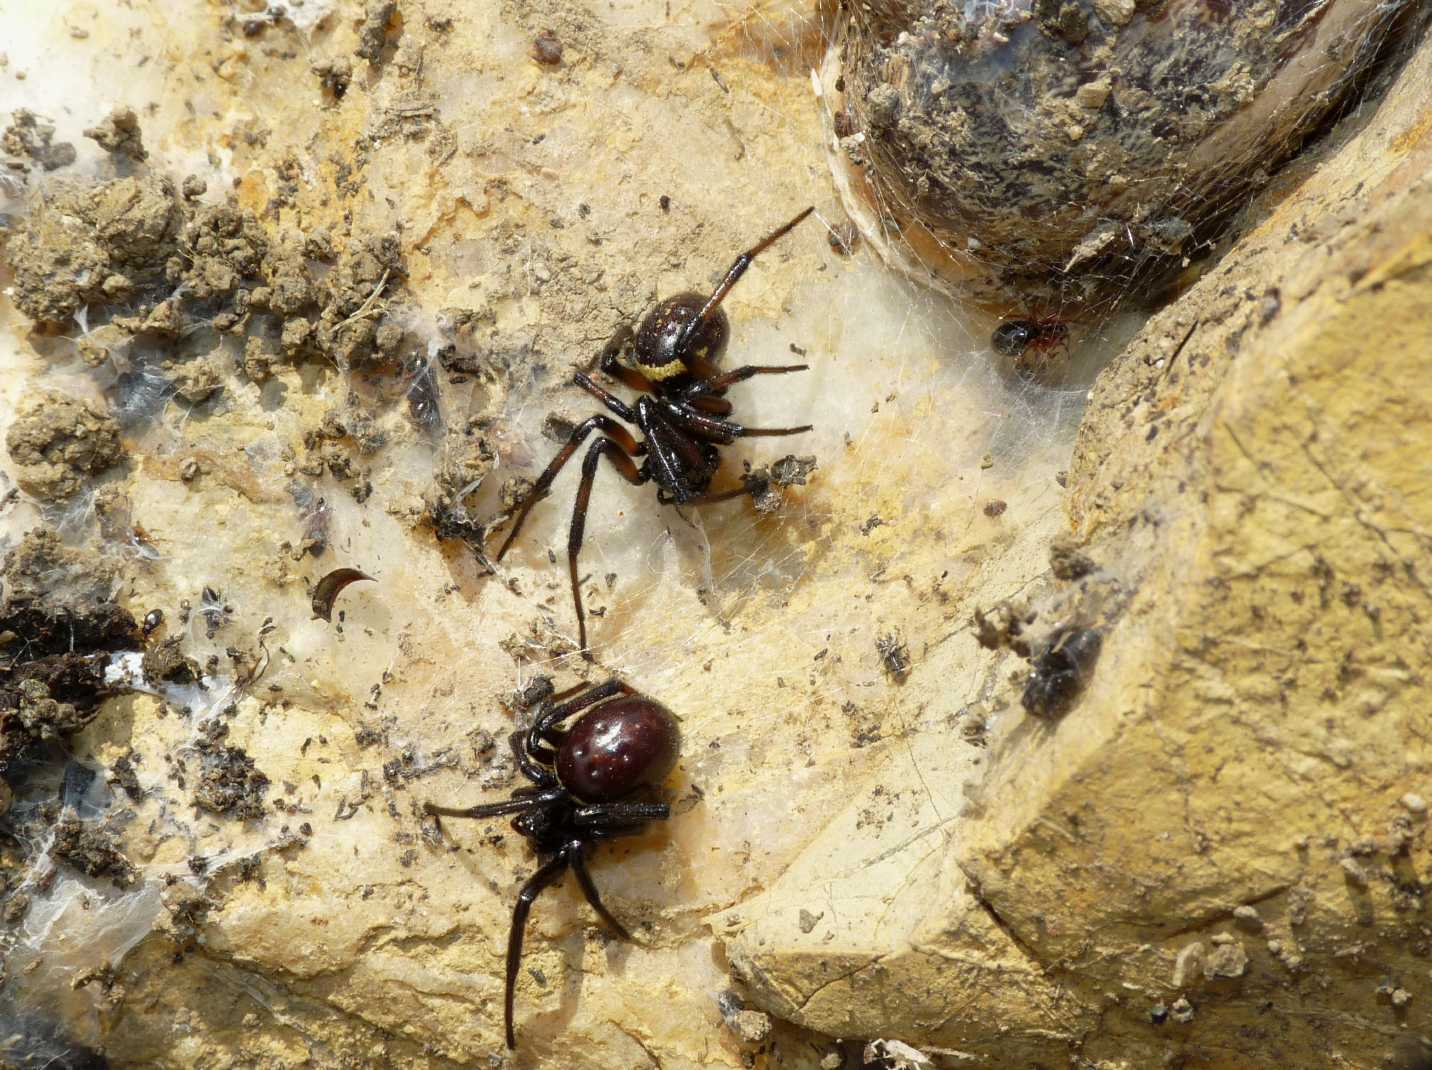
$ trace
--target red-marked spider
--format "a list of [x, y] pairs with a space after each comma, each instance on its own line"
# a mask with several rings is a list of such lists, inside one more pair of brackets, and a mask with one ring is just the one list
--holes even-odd
[[1014, 369], [1023, 376], [1030, 377], [1039, 374], [1050, 361], [1050, 354], [1058, 351], [1066, 357], [1069, 351], [1069, 326], [1055, 317], [1044, 317], [1036, 320], [1019, 319], [1002, 322], [992, 334], [991, 343], [996, 352], [1013, 359]]
[[716, 366], [729, 337], [729, 321], [719, 306], [756, 257], [814, 211], [809, 207], [738, 256], [709, 298], [688, 291], [660, 301], [634, 332], [628, 323], [619, 328], [600, 356], [599, 367], [605, 373], [644, 395], [632, 407], [579, 371], [573, 382], [597, 398], [617, 417], [636, 426], [644, 437], [639, 441], [613, 418], [597, 413], [581, 423], [534, 484], [495, 558], [500, 561], [517, 537], [528, 514], [584, 440], [595, 430], [602, 434], [585, 453], [568, 539], [569, 572], [579, 631], [579, 648], [588, 658], [585, 617], [577, 568], [593, 481], [602, 456], [633, 486], [655, 481], [661, 504], [698, 505], [730, 500], [747, 492], [745, 486], [711, 492], [710, 485], [720, 462], [718, 448], [741, 437], [793, 435], [810, 430], [811, 426], [753, 429], [729, 419], [733, 406], [724, 396], [731, 386], [759, 374], [783, 374], [807, 369], [808, 365], [744, 366], [723, 373]]
[[[605, 908], [585, 864], [591, 848], [604, 839], [641, 833], [650, 821], [669, 818], [668, 804], [641, 798], [643, 790], [659, 785], [675, 766], [680, 750], [680, 731], [673, 714], [615, 678], [594, 686], [581, 684], [555, 695], [550, 680], [542, 676], [524, 696], [524, 707], [538, 706], [530, 727], [513, 733], [509, 739], [520, 770], [534, 785], [516, 789], [508, 801], [456, 809], [425, 802], [425, 812], [434, 816], [485, 818], [517, 813], [511, 827], [530, 840], [542, 863], [519, 891], [510, 928], [506, 962], [505, 1023], [507, 1047], [515, 1047], [513, 1020], [515, 989], [527, 916], [538, 895], [571, 868], [586, 899], [600, 918], [617, 936], [630, 941], [630, 934]], [[581, 713], [568, 729], [560, 727], [562, 721]]]

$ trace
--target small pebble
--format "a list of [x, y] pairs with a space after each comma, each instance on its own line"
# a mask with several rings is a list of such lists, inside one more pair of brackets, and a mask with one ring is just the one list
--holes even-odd
[[1400, 801], [1402, 806], [1410, 813], [1417, 815], [1424, 815], [1427, 811], [1427, 803], [1423, 797], [1414, 793], [1407, 793], [1402, 796]]
[[546, 30], [538, 34], [534, 41], [531, 55], [536, 62], [544, 66], [555, 67], [561, 64], [563, 56], [563, 47], [561, 42], [552, 31]]
[[1256, 908], [1250, 905], [1242, 905], [1234, 909], [1233, 916], [1236, 922], [1249, 928], [1258, 929], [1263, 928], [1263, 922]]

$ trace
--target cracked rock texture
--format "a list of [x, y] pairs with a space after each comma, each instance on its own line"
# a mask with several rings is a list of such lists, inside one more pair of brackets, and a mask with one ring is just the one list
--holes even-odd
[[[1421, 922], [1427, 786], [1427, 378], [1432, 329], [1427, 50], [1309, 159], [1281, 174], [1204, 276], [1141, 330], [1092, 387], [1021, 385], [999, 371], [985, 345], [991, 325], [896, 279], [866, 250], [836, 251], [814, 219], [763, 255], [731, 295], [732, 364], [810, 363], [811, 371], [731, 392], [751, 426], [816, 425], [806, 436], [732, 446], [723, 476], [753, 496], [686, 516], [602, 473], [582, 560], [596, 664], [577, 658], [562, 555], [575, 472], [565, 473], [494, 576], [478, 556], [568, 427], [592, 411], [570, 377], [658, 296], [712, 285], [737, 252], [807, 203], [832, 227], [848, 227], [825, 165], [822, 108], [808, 77], [826, 42], [808, 9], [787, 3], [191, 2], [184, 19], [82, 1], [33, 15], [8, 49], [0, 83], [79, 157], [0, 188], [10, 231], [0, 312], [0, 422], [10, 479], [1, 655], [27, 682], [6, 704], [26, 732], [7, 738], [3, 902], [0, 1056], [25, 1067], [100, 1051], [113, 1067], [855, 1068], [867, 1046], [919, 1066], [1380, 1067], [1432, 1005]], [[506, 744], [519, 692], [539, 672], [567, 685], [619, 674], [681, 717], [684, 755], [666, 787], [673, 820], [597, 853], [593, 877], [637, 941], [614, 941], [566, 885], [537, 901], [518, 983], [518, 1052], [502, 1047], [502, 969], [512, 902], [535, 862], [504, 822], [425, 821], [420, 804], [495, 801], [519, 784]], [[1026, 716], [1027, 659], [1053, 665], [1068, 627], [1101, 635], [1097, 658], [1063, 719]], [[370, 574], [313, 620], [313, 587], [336, 567]], [[147, 155], [102, 152], [82, 132], [128, 110], [118, 132]], [[44, 445], [82, 412], [90, 446]]]

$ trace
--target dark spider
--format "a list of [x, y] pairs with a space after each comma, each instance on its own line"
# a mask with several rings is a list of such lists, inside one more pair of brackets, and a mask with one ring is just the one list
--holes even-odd
[[[519, 891], [510, 928], [506, 964], [505, 1023], [507, 1048], [515, 1048], [513, 1021], [515, 989], [527, 916], [536, 897], [570, 867], [585, 897], [602, 921], [621, 938], [631, 940], [630, 934], [604, 907], [587, 868], [587, 856], [596, 841], [641, 833], [649, 821], [668, 819], [670, 806], [660, 802], [632, 801], [630, 797], [661, 783], [674, 767], [680, 750], [680, 733], [675, 717], [667, 710], [615, 678], [594, 686], [581, 684], [555, 695], [550, 680], [539, 678], [524, 698], [524, 707], [539, 707], [530, 727], [511, 733], [510, 742], [520, 770], [535, 786], [518, 788], [507, 801], [464, 808], [450, 808], [424, 803], [424, 812], [436, 816], [485, 818], [517, 813], [511, 828], [528, 838], [542, 863]], [[569, 728], [558, 727], [562, 721], [585, 710]]]
[[1069, 329], [1066, 323], [1050, 317], [1033, 320], [1020, 319], [1002, 322], [992, 334], [991, 343], [996, 352], [1013, 359], [1016, 370], [1027, 373], [1037, 370], [1036, 364], [1052, 351], [1061, 350], [1067, 354], [1069, 346]]
[[745, 366], [722, 373], [716, 366], [729, 337], [729, 321], [719, 306], [756, 257], [814, 211], [809, 207], [738, 256], [709, 298], [688, 291], [663, 300], [646, 316], [636, 331], [624, 323], [604, 348], [598, 365], [602, 371], [643, 395], [633, 408], [579, 371], [573, 382], [602, 402], [617, 417], [636, 426], [644, 437], [641, 442], [612, 418], [598, 413], [580, 423], [532, 487], [495, 559], [500, 561], [519, 534], [527, 515], [589, 434], [596, 429], [603, 435], [587, 449], [573, 511], [568, 542], [569, 573], [579, 628], [579, 648], [587, 654], [586, 626], [577, 566], [595, 472], [603, 455], [633, 486], [655, 481], [661, 504], [698, 505], [730, 500], [746, 493], [745, 485], [713, 492], [709, 488], [720, 461], [718, 448], [741, 437], [791, 435], [811, 430], [811, 426], [754, 429], [728, 419], [733, 405], [723, 397], [731, 386], [759, 374], [777, 374], [806, 370], [809, 365]]
[[1060, 628], [1050, 636], [1046, 650], [1032, 661], [1033, 669], [1022, 695], [1022, 705], [1032, 715], [1051, 720], [1062, 717], [1072, 706], [1092, 675], [1101, 651], [1102, 637], [1097, 630], [1070, 625]]

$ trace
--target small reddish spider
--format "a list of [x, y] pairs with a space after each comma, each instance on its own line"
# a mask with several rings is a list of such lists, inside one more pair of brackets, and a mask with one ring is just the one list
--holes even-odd
[[1020, 319], [1002, 322], [992, 334], [991, 343], [996, 352], [1013, 359], [1015, 369], [1023, 374], [1035, 373], [1047, 362], [1047, 355], [1057, 350], [1067, 354], [1069, 346], [1069, 329], [1066, 323], [1050, 317], [1032, 320]]
[[[651, 798], [651, 793], [673, 769], [680, 754], [681, 732], [673, 714], [616, 678], [594, 686], [581, 684], [554, 695], [551, 680], [540, 676], [524, 695], [523, 706], [538, 708], [529, 728], [516, 731], [509, 737], [518, 768], [533, 784], [516, 789], [507, 801], [457, 808], [424, 803], [425, 812], [436, 817], [488, 818], [516, 813], [511, 828], [530, 840], [541, 864], [520, 890], [513, 914], [507, 950], [504, 1017], [507, 1048], [515, 1048], [513, 1020], [515, 990], [528, 914], [539, 893], [571, 869], [585, 898], [608, 929], [626, 941], [631, 936], [604, 906], [587, 868], [588, 854], [602, 840], [642, 833], [649, 822], [668, 819], [669, 805]], [[563, 729], [562, 722], [576, 715], [576, 720]]]

